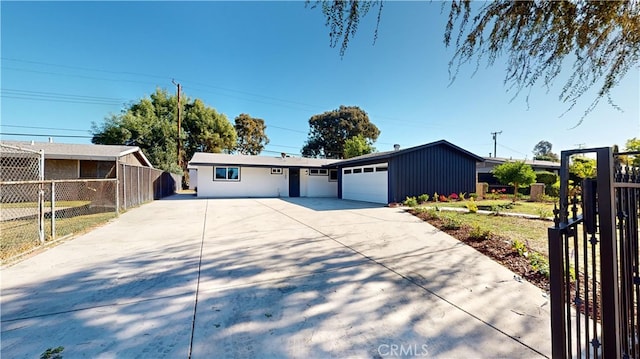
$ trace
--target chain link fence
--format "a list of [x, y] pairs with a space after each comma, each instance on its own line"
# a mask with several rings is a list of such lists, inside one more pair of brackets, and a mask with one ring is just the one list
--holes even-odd
[[0, 201], [2, 210], [0, 212], [0, 258], [4, 261], [56, 239], [86, 230], [117, 216], [116, 201], [116, 179], [97, 180], [27, 181], [0, 182]]
[[120, 210], [124, 210], [176, 193], [182, 177], [151, 168], [119, 164], [117, 178], [100, 179], [44, 180], [44, 154], [0, 144], [0, 259], [3, 263], [12, 258], [45, 244], [50, 241], [81, 232], [103, 223], [117, 216]]
[[118, 171], [119, 187], [119, 198], [120, 208], [124, 210], [133, 207], [174, 194], [180, 188], [182, 176], [147, 167], [133, 166], [121, 164]]

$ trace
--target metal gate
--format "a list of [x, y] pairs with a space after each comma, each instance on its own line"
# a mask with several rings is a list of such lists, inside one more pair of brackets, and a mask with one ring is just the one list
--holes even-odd
[[[613, 153], [609, 147], [566, 151], [561, 152], [560, 195], [560, 207], [554, 211], [555, 219], [554, 227], [549, 229], [549, 247], [552, 339], [552, 353], [554, 358], [640, 358], [640, 310], [638, 301], [640, 297], [639, 242], [640, 169], [621, 163], [622, 155], [639, 155], [640, 152]], [[574, 183], [570, 180], [569, 167], [571, 155], [594, 155], [597, 162], [596, 178]]]

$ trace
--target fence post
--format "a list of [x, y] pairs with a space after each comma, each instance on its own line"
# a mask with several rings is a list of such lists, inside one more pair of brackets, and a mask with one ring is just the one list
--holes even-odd
[[54, 239], [56, 238], [56, 227], [55, 229], [56, 223], [55, 225], [56, 219], [56, 214], [55, 197], [56, 199], [55, 192], [55, 181], [51, 180], [51, 191], [50, 196], [51, 196], [50, 200], [51, 206], [51, 238]]
[[137, 166], [137, 191], [138, 203], [136, 204], [140, 205], [142, 202], [141, 197], [140, 178], [140, 168], [141, 167]]
[[44, 220], [45, 222], [44, 215], [44, 183], [40, 182], [38, 186], [38, 212], [39, 224], [38, 222], [39, 227], [38, 231], [40, 244], [44, 244], [45, 240], [44, 233]]
[[123, 207], [125, 211], [127, 208], [127, 182], [126, 178], [127, 166], [123, 164], [122, 172], [123, 178]]
[[552, 355], [553, 359], [568, 358], [568, 353], [565, 322], [566, 320], [566, 308], [564, 300], [565, 296], [565, 286], [563, 280], [565, 276], [564, 272], [563, 257], [563, 230], [557, 226], [548, 229], [549, 264], [550, 276], [549, 275], [550, 285], [551, 333]]
[[39, 150], [39, 179], [40, 183], [38, 187], [39, 187], [38, 199], [39, 229], [39, 240], [41, 244], [44, 244], [45, 239], [44, 234], [44, 182], [43, 184], [44, 178], [44, 150]]
[[617, 246], [614, 187], [613, 189], [613, 159], [611, 148], [597, 148], [597, 190], [600, 237], [601, 244], [600, 249], [601, 270], [602, 322], [602, 354], [604, 358], [620, 358], [622, 351], [622, 343], [618, 333], [621, 333], [619, 291], [620, 291]]
[[116, 216], [120, 215], [119, 214], [119, 189], [120, 177], [120, 173], [119, 166], [120, 168], [119, 160], [116, 160], [116, 168], [115, 195], [115, 208]]

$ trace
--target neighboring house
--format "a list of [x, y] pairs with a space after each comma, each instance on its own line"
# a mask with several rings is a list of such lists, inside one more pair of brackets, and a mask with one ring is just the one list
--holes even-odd
[[[522, 161], [522, 160], [517, 160], [504, 158], [484, 157], [484, 162], [477, 162], [477, 178], [478, 182], [486, 182], [492, 187], [506, 187], [500, 184], [498, 180], [492, 174], [493, 169], [498, 166], [507, 162]], [[539, 160], [524, 160], [526, 164], [530, 165], [534, 171], [546, 171], [558, 174], [560, 169], [560, 162], [556, 162]]]
[[332, 197], [378, 203], [402, 202], [407, 196], [415, 196], [426, 193], [432, 196], [436, 192], [446, 195], [463, 192], [470, 193], [475, 192], [476, 180], [476, 162], [482, 161], [482, 158], [446, 141], [443, 140], [407, 149], [376, 153], [345, 160], [337, 160], [285, 157], [275, 157], [197, 153], [188, 164], [197, 171], [197, 196], [211, 197]]
[[1, 143], [7, 145], [35, 151], [44, 151], [44, 180], [81, 179], [116, 178], [116, 163], [137, 166], [154, 168], [142, 152], [139, 147], [135, 146], [80, 144], [69, 144], [46, 142], [1, 141]]
[[277, 157], [205, 153], [197, 152], [189, 163], [190, 172], [197, 175], [190, 179], [196, 184], [198, 197], [336, 197], [338, 189], [337, 180], [337, 170], [324, 167], [338, 161], [336, 160], [290, 157], [283, 156]]
[[379, 203], [401, 202], [408, 196], [417, 196], [423, 194], [428, 194], [432, 197], [436, 192], [447, 196], [453, 193], [474, 193], [476, 188], [476, 162], [482, 162], [482, 158], [444, 140], [400, 150], [398, 146], [394, 151], [375, 153], [341, 161], [337, 163], [339, 170], [339, 198]]

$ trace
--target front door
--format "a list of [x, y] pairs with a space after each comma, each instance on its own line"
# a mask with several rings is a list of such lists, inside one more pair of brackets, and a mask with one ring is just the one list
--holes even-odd
[[290, 168], [289, 171], [289, 197], [300, 197], [300, 172], [299, 168]]

